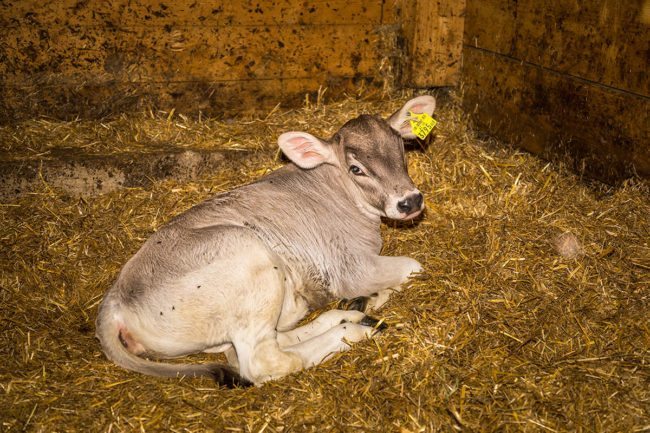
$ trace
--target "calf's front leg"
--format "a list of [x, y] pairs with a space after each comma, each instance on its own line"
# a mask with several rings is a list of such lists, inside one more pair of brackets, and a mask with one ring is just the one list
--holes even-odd
[[373, 318], [353, 309], [345, 310], [334, 309], [325, 312], [309, 323], [303, 326], [284, 332], [278, 332], [277, 338], [281, 348], [293, 346], [321, 336], [337, 326], [347, 323], [368, 326], [378, 331], [384, 330], [387, 326]]
[[[283, 347], [284, 351], [296, 354], [302, 359], [304, 367], [310, 367], [319, 364], [339, 352], [345, 351], [349, 349], [351, 343], [355, 343], [371, 337], [378, 332], [385, 329], [385, 325], [381, 324], [376, 320], [364, 315], [360, 313], [363, 317], [357, 323], [345, 321], [333, 327], [318, 335], [313, 336], [307, 340]], [[338, 313], [351, 313], [354, 311], [340, 312], [337, 310], [332, 310]]]
[[408, 257], [400, 256], [395, 257], [389, 256], [376, 256], [369, 262], [367, 278], [360, 286], [351, 288], [346, 296], [349, 301], [345, 301], [350, 309], [356, 309], [360, 311], [376, 310], [387, 302], [391, 293], [401, 290], [403, 285], [410, 277], [422, 272], [423, 268], [417, 260]]

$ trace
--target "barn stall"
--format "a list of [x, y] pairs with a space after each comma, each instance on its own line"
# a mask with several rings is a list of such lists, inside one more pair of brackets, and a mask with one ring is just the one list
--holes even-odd
[[[0, 416], [3, 431], [399, 431], [647, 431], [650, 425], [650, 254], [649, 47], [650, 4], [642, 1], [547, 2], [494, 0], [438, 1], [190, 1], [63, 1], [57, 2], [0, 2], [0, 92], [0, 189], [2, 214]], [[157, 379], [122, 370], [105, 358], [93, 333], [97, 307], [122, 265], [162, 223], [214, 194], [251, 181], [287, 162], [277, 153], [276, 139], [282, 132], [301, 129], [327, 138], [348, 120], [364, 112], [388, 115], [416, 94], [434, 94], [439, 102], [433, 135], [409, 145], [408, 170], [425, 196], [427, 214], [411, 224], [383, 224], [384, 255], [408, 255], [422, 262], [426, 271], [376, 313], [390, 328], [321, 365], [259, 387], [225, 390], [204, 379]], [[196, 363], [222, 357], [202, 355], [189, 358]]]

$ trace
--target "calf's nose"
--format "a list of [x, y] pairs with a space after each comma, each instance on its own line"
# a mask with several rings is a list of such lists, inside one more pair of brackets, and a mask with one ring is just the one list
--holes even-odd
[[397, 203], [397, 207], [400, 212], [407, 214], [409, 214], [420, 209], [422, 205], [423, 199], [423, 194], [419, 193], [412, 194]]

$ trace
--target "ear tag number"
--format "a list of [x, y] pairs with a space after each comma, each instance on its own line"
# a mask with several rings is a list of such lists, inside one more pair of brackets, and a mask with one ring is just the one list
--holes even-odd
[[438, 122], [426, 113], [416, 114], [409, 111], [410, 119], [410, 124], [413, 132], [417, 137], [421, 139], [425, 139], [430, 133]]

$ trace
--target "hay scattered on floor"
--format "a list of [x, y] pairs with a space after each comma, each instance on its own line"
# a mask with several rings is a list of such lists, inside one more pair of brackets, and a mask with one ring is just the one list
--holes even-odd
[[44, 118], [31, 119], [11, 126], [0, 126], [0, 161], [46, 159], [73, 153], [88, 155], [107, 155], [127, 153], [150, 153], [168, 149], [217, 150], [223, 149], [236, 150], [252, 150], [256, 151], [275, 150], [278, 131], [284, 131], [288, 128], [304, 128], [324, 136], [331, 134], [336, 128], [336, 122], [350, 117], [349, 115], [382, 110], [383, 106], [375, 101], [355, 100], [353, 106], [348, 102], [324, 105], [318, 101], [310, 101], [307, 97], [304, 110], [287, 110], [277, 106], [262, 118], [193, 119], [173, 111], [149, 111], [137, 114], [124, 114], [116, 118], [102, 121], [90, 120], [63, 121]]
[[[436, 137], [427, 149], [410, 152], [409, 164], [412, 175], [426, 195], [427, 215], [419, 224], [405, 227], [384, 226], [385, 254], [411, 256], [423, 262], [429, 279], [415, 281], [380, 312], [391, 327], [383, 334], [315, 368], [257, 388], [231, 391], [218, 389], [208, 380], [163, 380], [124, 371], [105, 360], [93, 335], [96, 307], [121, 266], [157, 226], [210, 195], [256, 178], [278, 163], [274, 138], [289, 127], [326, 135], [359, 112], [391, 112], [407, 98], [403, 94], [380, 103], [351, 100], [286, 112], [278, 109], [263, 120], [223, 122], [184, 119], [155, 113], [103, 122], [60, 122], [30, 121], [12, 130], [23, 135], [12, 144], [4, 128], [1, 145], [6, 152], [25, 157], [55, 151], [64, 143], [101, 154], [153, 144], [198, 147], [242, 146], [265, 154], [260, 167], [233, 167], [204, 181], [185, 184], [158, 182], [150, 189], [127, 189], [87, 199], [74, 198], [43, 184], [40, 192], [0, 206], [3, 249], [0, 265], [0, 387], [0, 419], [2, 431], [244, 431], [248, 432], [327, 431], [612, 431], [641, 432], [650, 430], [650, 244], [650, 195], [645, 184], [632, 180], [617, 188], [585, 184], [565, 170], [499, 144], [476, 139], [465, 116], [453, 103], [440, 110]], [[561, 240], [567, 232], [577, 242], [579, 254], [560, 254]]]

